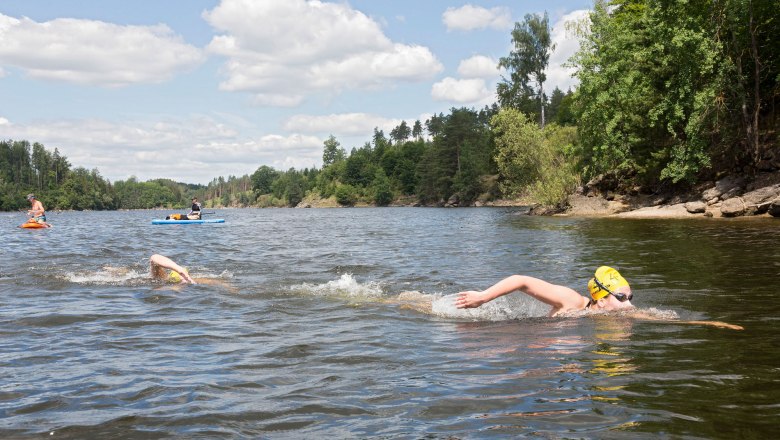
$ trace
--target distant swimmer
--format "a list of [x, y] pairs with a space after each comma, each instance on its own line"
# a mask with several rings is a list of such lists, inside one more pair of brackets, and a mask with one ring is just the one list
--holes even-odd
[[181, 266], [169, 258], [165, 256], [157, 254], [153, 254], [150, 258], [150, 271], [153, 279], [161, 280], [173, 284], [195, 284], [216, 285], [228, 288], [232, 292], [236, 292], [235, 288], [220, 280], [211, 278], [192, 278], [186, 267]]
[[[150, 257], [150, 269], [152, 278], [161, 280], [165, 280], [174, 283], [184, 283], [197, 284], [190, 276], [187, 269], [179, 265], [169, 258], [159, 254], [155, 254]], [[166, 269], [169, 271], [166, 274]]]
[[44, 225], [49, 226], [46, 220], [45, 210], [41, 202], [36, 198], [34, 194], [31, 193], [26, 196], [27, 200], [31, 203], [31, 209], [27, 211], [30, 218], [27, 222], [36, 222]]
[[[455, 300], [455, 306], [460, 309], [478, 307], [485, 303], [518, 290], [550, 306], [549, 316], [554, 317], [573, 312], [589, 310], [598, 311], [636, 311], [631, 302], [633, 295], [629, 284], [616, 269], [606, 266], [600, 266], [588, 283], [590, 298], [585, 297], [568, 287], [553, 284], [543, 280], [528, 276], [520, 275], [513, 275], [502, 280], [483, 291], [466, 291], [458, 293]], [[742, 330], [743, 327], [716, 321], [671, 321], [676, 323], [710, 325], [720, 327]], [[656, 317], [637, 310], [632, 316], [640, 319], [661, 320]]]

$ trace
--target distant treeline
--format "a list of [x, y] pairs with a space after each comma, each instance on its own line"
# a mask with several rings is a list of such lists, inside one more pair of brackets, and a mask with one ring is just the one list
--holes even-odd
[[[262, 165], [252, 175], [217, 177], [206, 186], [181, 183], [164, 178], [140, 182], [135, 178], [110, 183], [95, 169], [74, 168], [56, 148], [53, 153], [40, 144], [10, 140], [0, 142], [0, 187], [3, 197], [0, 201], [1, 210], [20, 210], [30, 205], [23, 196], [30, 192], [36, 193], [48, 209], [100, 210], [166, 208], [186, 207], [193, 195], [205, 201], [205, 207], [252, 206], [295, 206], [309, 194], [325, 198], [334, 197], [339, 204], [348, 205], [359, 203], [386, 205], [399, 198], [429, 205], [441, 205], [449, 202], [468, 205], [480, 199], [486, 202], [502, 195], [497, 178], [496, 145], [490, 123], [500, 110], [496, 105], [478, 111], [466, 108], [453, 108], [449, 114], [434, 115], [423, 124], [417, 120], [410, 126], [404, 120], [387, 135], [376, 128], [371, 141], [347, 153], [333, 135], [323, 143], [323, 168], [278, 170]], [[568, 95], [556, 89], [549, 113], [551, 120], [556, 120], [561, 103]]]
[[52, 153], [39, 143], [31, 144], [27, 141], [9, 141], [0, 141], [0, 210], [8, 211], [28, 209], [30, 205], [25, 198], [26, 193], [34, 193], [44, 204], [47, 210], [105, 210], [187, 206], [191, 197], [205, 193], [206, 186], [177, 183], [167, 179], [158, 179], [140, 183], [134, 178], [113, 183], [102, 177], [97, 169], [89, 170], [82, 167], [72, 168], [67, 158], [56, 149]]
[[431, 205], [469, 205], [502, 197], [523, 197], [526, 201], [559, 208], [581, 183], [597, 176], [611, 190], [631, 192], [682, 190], [703, 179], [729, 173], [751, 174], [760, 171], [777, 171], [780, 157], [776, 131], [780, 98], [780, 0], [753, 1], [741, 0], [707, 1], [597, 0], [588, 20], [569, 24], [569, 29], [580, 36], [581, 49], [571, 60], [580, 84], [576, 91], [555, 90], [549, 97], [542, 90], [552, 46], [547, 15], [530, 14], [511, 31], [513, 50], [498, 62], [507, 74], [497, 86], [498, 104], [481, 109], [457, 108], [408, 125], [405, 120], [387, 134], [375, 127], [371, 141], [347, 151], [333, 135], [323, 143], [323, 168], [278, 170], [262, 164], [252, 175], [219, 177], [205, 186], [178, 183], [163, 179], [141, 182], [134, 179], [109, 183], [96, 170], [72, 169], [64, 156], [23, 140], [0, 143], [0, 210], [26, 208], [25, 192], [38, 192], [49, 209], [99, 209], [185, 207], [193, 194], [206, 201], [206, 207], [231, 206], [295, 206], [307, 198], [332, 198], [342, 205], [366, 203], [382, 206], [398, 201]]

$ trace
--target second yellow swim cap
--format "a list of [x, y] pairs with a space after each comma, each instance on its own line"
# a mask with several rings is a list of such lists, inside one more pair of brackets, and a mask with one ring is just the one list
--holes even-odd
[[[182, 282], [182, 277], [175, 271], [171, 270], [169, 275], [168, 277], [168, 281], [174, 283], [178, 283]], [[189, 274], [186, 268], [184, 268], [185, 273]]]
[[596, 271], [593, 278], [592, 277], [588, 283], [588, 289], [591, 296], [596, 301], [606, 296], [610, 293], [601, 287], [604, 287], [614, 293], [619, 287], [629, 286], [628, 282], [624, 279], [616, 269], [606, 266], [601, 266]]

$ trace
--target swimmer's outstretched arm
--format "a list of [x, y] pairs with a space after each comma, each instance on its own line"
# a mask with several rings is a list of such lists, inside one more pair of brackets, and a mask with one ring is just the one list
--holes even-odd
[[634, 312], [633, 317], [637, 319], [647, 320], [657, 322], [673, 324], [698, 325], [702, 325], [735, 330], [744, 330], [744, 327], [719, 321], [698, 321], [694, 320], [688, 321], [684, 321], [673, 319], [666, 319], [657, 317], [641, 312]]
[[182, 279], [182, 282], [185, 282], [194, 284], [194, 280], [190, 276], [182, 267], [169, 258], [159, 254], [155, 254], [150, 257], [150, 266], [152, 277], [156, 278], [160, 278], [164, 276], [155, 268], [159, 267], [172, 270], [179, 274]]
[[553, 307], [551, 313], [564, 309], [577, 308], [583, 301], [583, 297], [573, 290], [565, 286], [555, 285], [543, 280], [524, 275], [513, 275], [500, 281], [484, 291], [466, 291], [458, 293], [455, 302], [456, 308], [474, 308], [502, 296], [518, 290]]
[[736, 330], [744, 330], [744, 327], [719, 321], [670, 321], [673, 323], [681, 324], [700, 325], [711, 326], [721, 328], [731, 329]]

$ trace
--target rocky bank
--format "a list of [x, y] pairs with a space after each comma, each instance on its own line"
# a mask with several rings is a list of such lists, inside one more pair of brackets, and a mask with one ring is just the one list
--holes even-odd
[[735, 175], [724, 177], [718, 180], [701, 184], [688, 193], [671, 195], [649, 194], [620, 194], [610, 191], [602, 178], [594, 179], [568, 198], [569, 209], [557, 215], [572, 216], [609, 216], [625, 218], [694, 218], [699, 217], [726, 218], [756, 216], [780, 217], [780, 171], [772, 173], [760, 173], [753, 178]]

